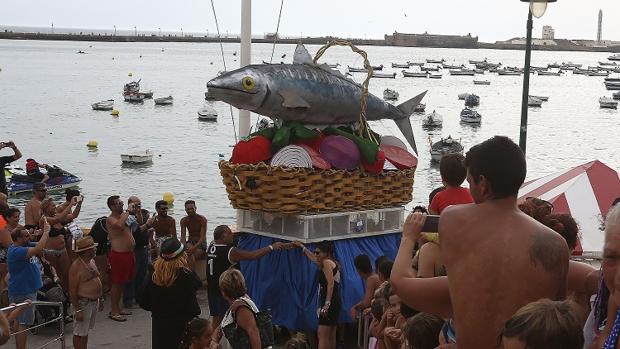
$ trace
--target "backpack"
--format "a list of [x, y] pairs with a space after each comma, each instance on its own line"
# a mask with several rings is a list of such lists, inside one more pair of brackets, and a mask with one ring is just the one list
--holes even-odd
[[96, 249], [96, 255], [106, 255], [110, 249], [109, 242], [108, 233], [106, 223], [107, 216], [104, 216], [97, 219], [94, 223], [90, 231], [90, 235], [98, 245]]

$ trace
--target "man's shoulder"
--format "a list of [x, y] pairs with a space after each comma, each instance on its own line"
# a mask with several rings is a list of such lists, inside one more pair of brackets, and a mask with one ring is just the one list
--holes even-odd
[[207, 218], [203, 215], [197, 214], [198, 219], [202, 222], [206, 222], [207, 220]]
[[189, 216], [185, 216], [180, 219], [180, 223], [183, 224], [186, 222], [190, 219]]

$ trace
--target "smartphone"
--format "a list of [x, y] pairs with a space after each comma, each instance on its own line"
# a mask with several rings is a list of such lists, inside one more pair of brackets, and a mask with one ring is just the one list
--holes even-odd
[[422, 228], [422, 232], [438, 232], [438, 228], [439, 218], [441, 216], [435, 215], [427, 215], [426, 220]]

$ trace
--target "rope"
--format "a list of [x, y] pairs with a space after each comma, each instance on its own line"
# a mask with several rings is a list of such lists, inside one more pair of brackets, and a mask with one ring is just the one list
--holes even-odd
[[366, 118], [367, 104], [368, 94], [369, 96], [368, 86], [373, 74], [373, 69], [368, 60], [367, 53], [364, 51], [358, 48], [350, 42], [345, 40], [336, 39], [329, 42], [318, 50], [313, 61], [316, 64], [318, 60], [330, 47], [337, 46], [346, 46], [350, 47], [352, 51], [359, 54], [364, 60], [364, 66], [367, 71], [367, 76], [362, 85], [362, 90], [360, 104], [360, 113], [359, 124], [357, 132], [360, 137], [365, 137], [377, 144], [379, 144], [371, 131]]
[[277, 26], [276, 31], [274, 36], [274, 40], [272, 50], [270, 61], [271, 64], [272, 62], [275, 50], [276, 44], [278, 37], [279, 29], [281, 18], [284, 0], [282, 0], [278, 18]]
[[[217, 35], [219, 43], [224, 69], [224, 71], [227, 71], [223, 47], [223, 45], [220, 32], [219, 25], [213, 0], [210, 0], [211, 4], [212, 10], [214, 17], [217, 31]], [[234, 133], [235, 145], [238, 141], [238, 139], [236, 130], [236, 126], [234, 118], [232, 106], [230, 104], [229, 106], [230, 110], [230, 114], [233, 126], [233, 131]]]

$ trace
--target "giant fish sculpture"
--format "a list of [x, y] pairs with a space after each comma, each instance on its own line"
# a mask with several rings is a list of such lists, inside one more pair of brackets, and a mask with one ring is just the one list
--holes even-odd
[[[327, 66], [314, 64], [309, 54], [303, 45], [298, 45], [296, 49], [293, 64], [265, 65], [250, 65], [223, 74], [207, 82], [208, 92], [216, 99], [227, 103], [239, 109], [247, 110], [275, 119], [286, 121], [295, 121], [312, 125], [338, 125], [354, 123], [359, 120], [362, 86]], [[409, 118], [426, 93], [426, 91], [396, 107], [371, 94], [368, 94], [366, 116], [366, 120], [393, 119], [413, 149], [417, 153], [412, 127]]]

